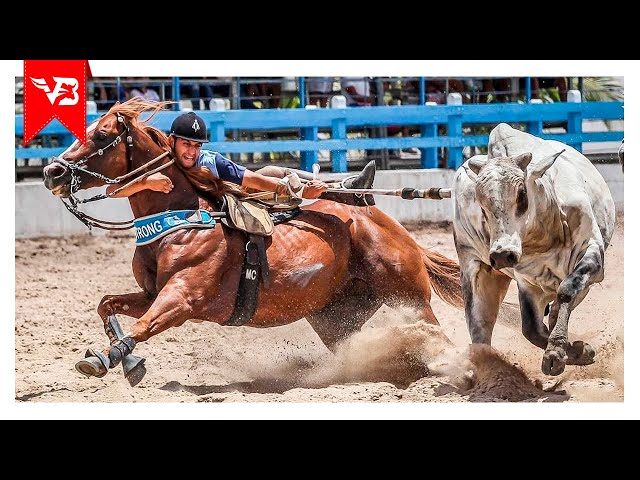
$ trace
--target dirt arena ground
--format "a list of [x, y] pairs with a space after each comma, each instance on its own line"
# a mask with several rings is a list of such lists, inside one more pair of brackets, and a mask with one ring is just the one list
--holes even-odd
[[[148, 373], [138, 386], [130, 387], [118, 366], [101, 379], [84, 377], [73, 368], [88, 346], [102, 348], [107, 341], [96, 308], [103, 295], [138, 291], [130, 266], [135, 243], [132, 234], [98, 235], [16, 240], [15, 402], [443, 402], [622, 402], [624, 390], [623, 369], [623, 323], [624, 219], [620, 215], [611, 245], [607, 251], [605, 281], [595, 286], [570, 318], [570, 340], [582, 339], [596, 348], [596, 364], [584, 367], [569, 366], [560, 377], [546, 377], [541, 373], [542, 350], [531, 345], [521, 334], [519, 314], [514, 306], [505, 305], [495, 328], [493, 348], [468, 349], [469, 340], [463, 313], [445, 304], [434, 295], [432, 305], [442, 327], [416, 323], [410, 310], [396, 311], [385, 306], [333, 355], [327, 350], [305, 320], [274, 328], [223, 327], [210, 323], [191, 323], [169, 330], [136, 347], [135, 353], [146, 358]], [[420, 244], [456, 259], [450, 226], [424, 225], [409, 229]], [[513, 282], [506, 301], [517, 304], [516, 288]], [[119, 317], [125, 331], [134, 319]]]

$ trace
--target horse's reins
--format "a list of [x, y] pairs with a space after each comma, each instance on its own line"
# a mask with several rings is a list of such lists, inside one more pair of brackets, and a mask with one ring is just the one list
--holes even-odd
[[114, 222], [97, 219], [88, 215], [77, 208], [78, 205], [112, 197], [119, 192], [128, 187], [145, 179], [151, 175], [169, 167], [176, 161], [173, 159], [133, 179], [109, 194], [99, 194], [86, 199], [78, 199], [73, 195], [78, 191], [81, 181], [77, 171], [101, 180], [107, 184], [118, 184], [144, 170], [170, 154], [166, 151], [143, 165], [121, 176], [112, 179], [99, 173], [88, 170], [83, 167], [89, 159], [97, 155], [102, 156], [104, 151], [121, 143], [123, 134], [127, 133], [126, 146], [129, 168], [133, 165], [132, 151], [133, 141], [129, 127], [121, 115], [117, 113], [118, 122], [123, 124], [125, 128], [110, 144], [85, 157], [77, 163], [71, 163], [59, 157], [54, 157], [53, 162], [58, 163], [69, 169], [71, 173], [71, 191], [69, 204], [61, 197], [61, 201], [68, 210], [90, 229], [96, 227], [108, 230], [123, 230], [133, 228], [134, 220], [119, 222]]

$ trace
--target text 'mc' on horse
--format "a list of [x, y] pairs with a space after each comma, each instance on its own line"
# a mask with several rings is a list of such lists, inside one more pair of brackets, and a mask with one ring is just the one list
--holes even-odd
[[[384, 303], [390, 306], [407, 305], [417, 310], [417, 319], [433, 324], [438, 323], [430, 305], [431, 287], [446, 302], [462, 309], [462, 296], [458, 263], [421, 247], [398, 222], [374, 206], [352, 206], [328, 200], [318, 200], [302, 207], [296, 217], [275, 227], [266, 241], [269, 276], [268, 287], [260, 282], [255, 311], [245, 325], [253, 327], [270, 327], [288, 324], [304, 317], [327, 347], [333, 351], [337, 343], [359, 329]], [[97, 309], [111, 344], [102, 351], [89, 350], [78, 369], [87, 376], [102, 376], [121, 361], [131, 384], [138, 383], [144, 374], [144, 360], [131, 354], [136, 345], [169, 328], [182, 325], [187, 320], [226, 323], [234, 312], [247, 240], [244, 232], [219, 223], [213, 229], [192, 228], [178, 229], [155, 241], [136, 247], [132, 262], [133, 273], [141, 291], [104, 296]], [[44, 169], [44, 184], [57, 196], [68, 199], [74, 191], [103, 185], [110, 179], [152, 171], [160, 165], [169, 165], [161, 171], [172, 180], [174, 187], [168, 194], [144, 189], [128, 198], [134, 215], [138, 218], [175, 210], [192, 209], [219, 210], [218, 199], [234, 187], [205, 173], [205, 169], [184, 170], [170, 159], [168, 139], [164, 133], [148, 124], [153, 115], [166, 106], [166, 102], [152, 102], [135, 99], [115, 106], [87, 128], [87, 144], [75, 143]], [[116, 318], [117, 313], [138, 319], [127, 334], [123, 333]], [[159, 161], [147, 167], [146, 163], [159, 157]], [[144, 121], [138, 118], [143, 113], [150, 114]]]

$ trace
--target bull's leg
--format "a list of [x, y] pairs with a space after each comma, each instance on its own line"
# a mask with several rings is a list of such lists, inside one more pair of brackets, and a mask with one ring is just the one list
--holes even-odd
[[476, 259], [467, 255], [463, 252], [459, 252], [463, 293], [465, 304], [465, 313], [467, 325], [472, 343], [481, 343], [490, 345], [494, 326], [497, 318], [499, 307], [507, 292], [511, 278]]
[[587, 295], [590, 285], [601, 281], [604, 277], [604, 247], [593, 240], [585, 254], [576, 266], [575, 270], [561, 283], [549, 315], [549, 323], [551, 330], [547, 347], [543, 357], [542, 372], [548, 375], [558, 375], [563, 372], [566, 364], [587, 365], [594, 362], [595, 351], [591, 346], [580, 341], [569, 343], [568, 336], [568, 325], [571, 312]]
[[522, 321], [522, 330], [523, 334], [531, 343], [540, 348], [545, 349], [547, 346], [549, 335], [549, 330], [543, 321], [545, 313], [546, 302], [544, 300], [542, 290], [529, 285], [518, 284], [519, 301]]

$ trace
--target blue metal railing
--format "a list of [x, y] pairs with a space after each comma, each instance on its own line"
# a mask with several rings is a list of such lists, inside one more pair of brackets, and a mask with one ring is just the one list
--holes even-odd
[[[211, 141], [203, 147], [226, 154], [232, 153], [281, 152], [301, 151], [301, 168], [310, 171], [312, 164], [317, 162], [318, 150], [330, 150], [332, 155], [332, 171], [347, 172], [347, 150], [370, 150], [418, 148], [421, 152], [421, 167], [426, 168], [437, 168], [437, 149], [441, 147], [448, 149], [448, 168], [458, 168], [463, 162], [462, 148], [466, 146], [487, 146], [489, 135], [464, 135], [463, 126], [470, 124], [522, 123], [526, 125], [529, 132], [542, 137], [561, 141], [581, 150], [583, 142], [622, 141], [624, 131], [582, 132], [582, 120], [600, 119], [605, 120], [623, 119], [623, 102], [584, 102], [579, 103], [525, 104], [515, 103], [345, 108], [337, 109], [282, 109], [211, 111], [198, 111], [199, 115], [208, 123]], [[347, 129], [355, 127], [382, 126], [386, 125], [416, 125], [420, 127], [421, 137], [347, 138]], [[60, 154], [74, 139], [55, 118], [39, 135], [63, 135], [60, 148], [15, 148], [15, 159], [45, 158]], [[226, 140], [226, 131], [235, 129], [244, 130], [299, 130], [299, 140], [230, 141]], [[171, 123], [179, 111], [162, 111], [150, 123], [163, 131], [169, 131]], [[559, 134], [544, 134], [542, 128], [544, 122], [567, 122], [567, 132]], [[23, 136], [23, 116], [15, 115], [15, 136]], [[318, 139], [318, 129], [331, 130], [331, 139]], [[438, 135], [437, 125], [447, 125], [447, 135]], [[95, 120], [99, 115], [87, 115], [87, 122]]]

